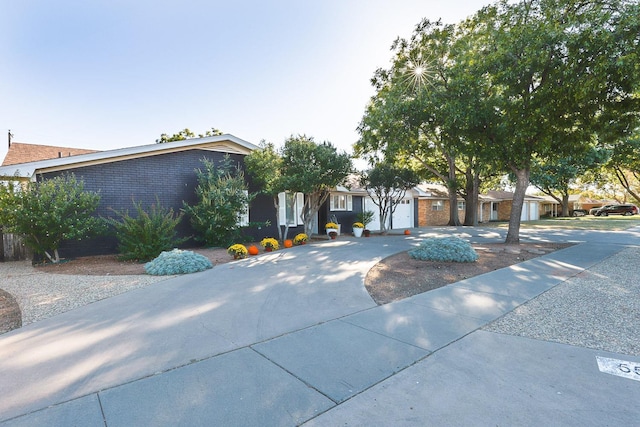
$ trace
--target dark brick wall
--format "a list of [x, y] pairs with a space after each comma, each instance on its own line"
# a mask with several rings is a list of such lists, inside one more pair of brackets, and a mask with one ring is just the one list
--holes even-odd
[[[224, 153], [202, 150], [190, 150], [188, 151], [158, 155], [78, 168], [65, 171], [45, 174], [37, 179], [49, 179], [55, 176], [71, 172], [84, 181], [85, 189], [99, 192], [102, 200], [96, 214], [105, 217], [114, 217], [113, 210], [123, 211], [127, 209], [132, 216], [136, 213], [132, 202], [142, 202], [142, 206], [146, 209], [158, 199], [164, 208], [173, 208], [176, 213], [183, 207], [183, 200], [192, 205], [198, 201], [195, 192], [197, 181], [195, 170], [202, 167], [201, 159], [206, 158], [217, 163], [223, 160]], [[278, 235], [275, 225], [275, 211], [270, 197], [260, 195], [253, 200], [250, 207], [250, 221], [271, 221], [272, 226], [259, 229], [247, 229], [247, 234], [252, 238], [256, 239], [269, 235]], [[61, 256], [70, 257], [82, 255], [116, 253], [117, 243], [113, 237], [101, 237], [85, 242], [66, 242], [61, 249]], [[178, 228], [180, 236], [193, 236], [195, 232], [190, 225], [189, 220], [186, 216]], [[229, 155], [233, 162], [243, 167], [243, 155]], [[249, 184], [249, 192], [257, 192], [256, 188], [247, 177]], [[195, 241], [190, 241], [186, 246], [196, 245]]]

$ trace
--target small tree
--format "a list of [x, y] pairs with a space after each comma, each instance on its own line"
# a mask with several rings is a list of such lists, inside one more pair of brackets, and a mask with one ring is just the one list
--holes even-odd
[[73, 173], [56, 177], [52, 179], [31, 183], [20, 191], [14, 191], [10, 187], [3, 191], [2, 203], [3, 219], [7, 224], [9, 232], [23, 235], [25, 244], [36, 253], [42, 254], [53, 263], [61, 262], [58, 249], [63, 240], [79, 240], [102, 233], [105, 229], [104, 224], [94, 213], [100, 201], [99, 193], [84, 190], [84, 182], [76, 179]]
[[412, 170], [407, 168], [403, 168], [387, 163], [378, 163], [362, 177], [362, 183], [367, 189], [373, 193], [372, 201], [378, 206], [380, 224], [382, 235], [387, 233], [386, 223], [388, 219], [395, 211], [401, 200], [405, 197], [406, 191], [414, 187], [419, 183], [419, 179], [416, 173]]
[[[272, 197], [276, 214], [276, 224], [279, 235], [279, 240], [283, 242], [283, 233], [281, 228], [279, 211], [280, 207], [278, 194], [286, 190], [283, 185], [281, 172], [282, 166], [282, 157], [276, 150], [272, 143], [262, 142], [260, 149], [252, 151], [244, 160], [248, 173], [253, 179], [256, 185], [260, 187], [262, 193]], [[286, 238], [288, 231], [288, 224], [285, 224], [284, 238]]]
[[228, 154], [223, 161], [217, 166], [212, 162], [206, 159], [202, 159], [204, 170], [196, 169], [199, 185], [195, 188], [199, 203], [192, 206], [184, 203], [184, 212], [190, 216], [193, 227], [199, 233], [195, 238], [209, 246], [215, 246], [226, 247], [242, 238], [241, 229], [242, 218], [247, 212], [251, 198], [248, 192], [248, 188], [242, 171], [238, 165], [234, 168]]
[[302, 213], [305, 234], [311, 235], [316, 215], [321, 205], [327, 200], [331, 189], [343, 182], [351, 170], [351, 159], [346, 153], [338, 153], [335, 147], [327, 142], [316, 144], [312, 138], [303, 135], [286, 139], [282, 154], [282, 184], [288, 191], [305, 193], [305, 201]]
[[128, 211], [114, 211], [120, 220], [110, 218], [106, 219], [107, 224], [113, 226], [118, 240], [118, 249], [120, 253], [120, 259], [125, 260], [149, 261], [157, 257], [161, 252], [170, 250], [184, 242], [189, 238], [177, 238], [175, 229], [182, 219], [184, 213], [182, 212], [176, 216], [173, 209], [164, 209], [157, 198], [156, 204], [152, 204], [149, 211], [144, 210], [141, 202], [134, 202], [137, 217], [131, 217]]

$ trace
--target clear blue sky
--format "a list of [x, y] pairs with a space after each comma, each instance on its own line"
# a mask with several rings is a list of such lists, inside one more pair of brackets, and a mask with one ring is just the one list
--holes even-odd
[[369, 82], [376, 68], [389, 66], [391, 43], [399, 36], [408, 38], [422, 17], [454, 23], [471, 15], [491, 0], [296, 0], [228, 1], [185, 0], [177, 1], [147, 0], [1, 0], [0, 11], [0, 160], [5, 156], [8, 128], [14, 135], [14, 141], [104, 150], [152, 143], [163, 133], [172, 134], [186, 127], [199, 134], [213, 127], [257, 144], [263, 139], [279, 145], [291, 134], [304, 133], [348, 151], [358, 137], [356, 129], [373, 90]]

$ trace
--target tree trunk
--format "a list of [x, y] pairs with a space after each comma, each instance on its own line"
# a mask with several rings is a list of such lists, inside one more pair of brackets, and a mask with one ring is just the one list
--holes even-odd
[[508, 231], [505, 243], [510, 244], [519, 244], [519, 234], [522, 210], [524, 205], [524, 200], [529, 183], [530, 169], [516, 169], [514, 170], [516, 177], [516, 186], [512, 203]]
[[569, 217], [569, 195], [566, 191], [562, 196], [562, 211], [561, 216], [564, 217]]
[[464, 226], [478, 226], [478, 202], [480, 181], [478, 173], [473, 173], [469, 169], [466, 174], [467, 177], [466, 184], [465, 213]]
[[446, 155], [447, 160], [448, 164], [448, 174], [447, 187], [449, 195], [449, 204], [450, 210], [449, 221], [448, 226], [459, 226], [460, 224], [458, 213], [457, 202], [457, 182], [456, 177], [455, 158], [450, 155]]
[[278, 230], [279, 236], [279, 241], [283, 241], [283, 236], [281, 228], [280, 220], [279, 203], [279, 199], [277, 194], [273, 196], [273, 200], [276, 213], [276, 225]]

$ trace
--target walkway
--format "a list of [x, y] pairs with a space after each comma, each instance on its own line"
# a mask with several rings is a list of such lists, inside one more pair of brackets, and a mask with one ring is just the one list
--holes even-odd
[[[640, 246], [640, 229], [621, 233], [574, 232], [522, 233], [523, 238], [586, 241], [590, 242], [385, 306], [376, 306], [362, 286], [365, 272], [380, 259], [415, 245], [419, 236], [396, 236], [385, 239], [338, 240], [321, 246], [308, 246], [221, 266], [208, 271], [161, 282], [59, 315], [0, 336], [0, 417], [0, 426], [35, 426], [284, 425], [454, 425], [605, 425], [631, 425], [640, 418], [640, 381], [600, 372], [597, 358], [624, 360], [632, 367], [640, 365], [640, 358], [485, 331], [481, 327], [564, 281], [614, 255], [627, 246]], [[501, 241], [498, 229], [442, 229], [430, 229], [422, 235], [457, 232], [474, 241]]]

